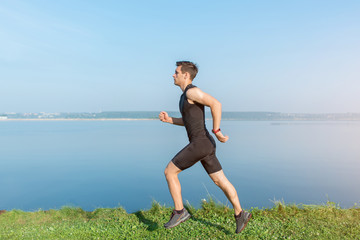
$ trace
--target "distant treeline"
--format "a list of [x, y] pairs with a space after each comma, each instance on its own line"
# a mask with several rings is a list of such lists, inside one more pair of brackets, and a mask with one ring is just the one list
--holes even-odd
[[[318, 114], [296, 113], [263, 112], [222, 112], [222, 120], [252, 121], [324, 121], [360, 121], [360, 113], [324, 113]], [[86, 112], [80, 113], [10, 113], [0, 114], [0, 119], [157, 119], [158, 117], [159, 111], [105, 111], [107, 112], [91, 113]], [[180, 117], [180, 113], [177, 111], [169, 111], [169, 116]], [[211, 118], [210, 112], [206, 112], [206, 118]]]

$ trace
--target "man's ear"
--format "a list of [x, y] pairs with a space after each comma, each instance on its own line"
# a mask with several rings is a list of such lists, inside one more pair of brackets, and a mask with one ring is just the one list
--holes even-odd
[[189, 78], [190, 80], [190, 74], [187, 72], [185, 72], [185, 78]]

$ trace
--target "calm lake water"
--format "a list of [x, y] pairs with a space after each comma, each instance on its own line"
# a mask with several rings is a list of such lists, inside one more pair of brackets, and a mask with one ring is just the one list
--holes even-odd
[[[65, 205], [81, 207], [89, 211], [99, 207], [123, 207], [129, 212], [150, 208], [152, 200], [168, 205], [173, 205], [163, 173], [165, 167], [175, 154], [187, 144], [187, 136], [184, 128], [155, 121], [0, 121], [0, 209], [19, 209], [30, 211], [41, 209], [60, 208]], [[273, 206], [273, 200], [283, 200], [288, 203], [321, 204], [328, 200], [339, 203], [341, 207], [351, 207], [360, 202], [360, 147], [360, 122], [311, 122], [223, 121], [221, 127], [224, 133], [229, 135], [230, 140], [224, 144], [217, 141], [217, 155], [228, 178], [238, 191], [241, 203], [244, 208]], [[183, 198], [199, 208], [201, 200], [210, 194], [217, 202], [228, 203], [221, 190], [214, 185], [199, 163], [179, 175], [182, 186]], [[211, 121], [206, 124], [211, 127]]]

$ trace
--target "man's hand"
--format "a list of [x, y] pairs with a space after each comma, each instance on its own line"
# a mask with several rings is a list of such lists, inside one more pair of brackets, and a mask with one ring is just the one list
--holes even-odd
[[182, 118], [176, 118], [168, 116], [168, 113], [163, 111], [159, 113], [159, 119], [163, 122], [164, 122], [176, 125], [183, 126], [184, 126], [184, 124]]
[[163, 111], [161, 113], [160, 111], [159, 118], [162, 122], [172, 123], [170, 122], [172, 122], [172, 118], [168, 116], [168, 113]]
[[225, 143], [229, 138], [229, 137], [225, 135], [225, 136], [220, 132], [222, 131], [220, 131], [215, 134], [215, 135], [220, 142]]

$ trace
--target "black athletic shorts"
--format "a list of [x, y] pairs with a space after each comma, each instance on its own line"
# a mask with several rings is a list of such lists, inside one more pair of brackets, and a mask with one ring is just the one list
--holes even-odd
[[184, 170], [190, 167], [196, 163], [196, 162], [200, 161], [203, 166], [208, 174], [210, 174], [221, 170], [222, 169], [221, 165], [216, 156], [216, 145], [214, 139], [210, 136], [208, 137], [198, 138], [193, 140], [176, 155], [172, 160], [172, 161], [179, 169]]

